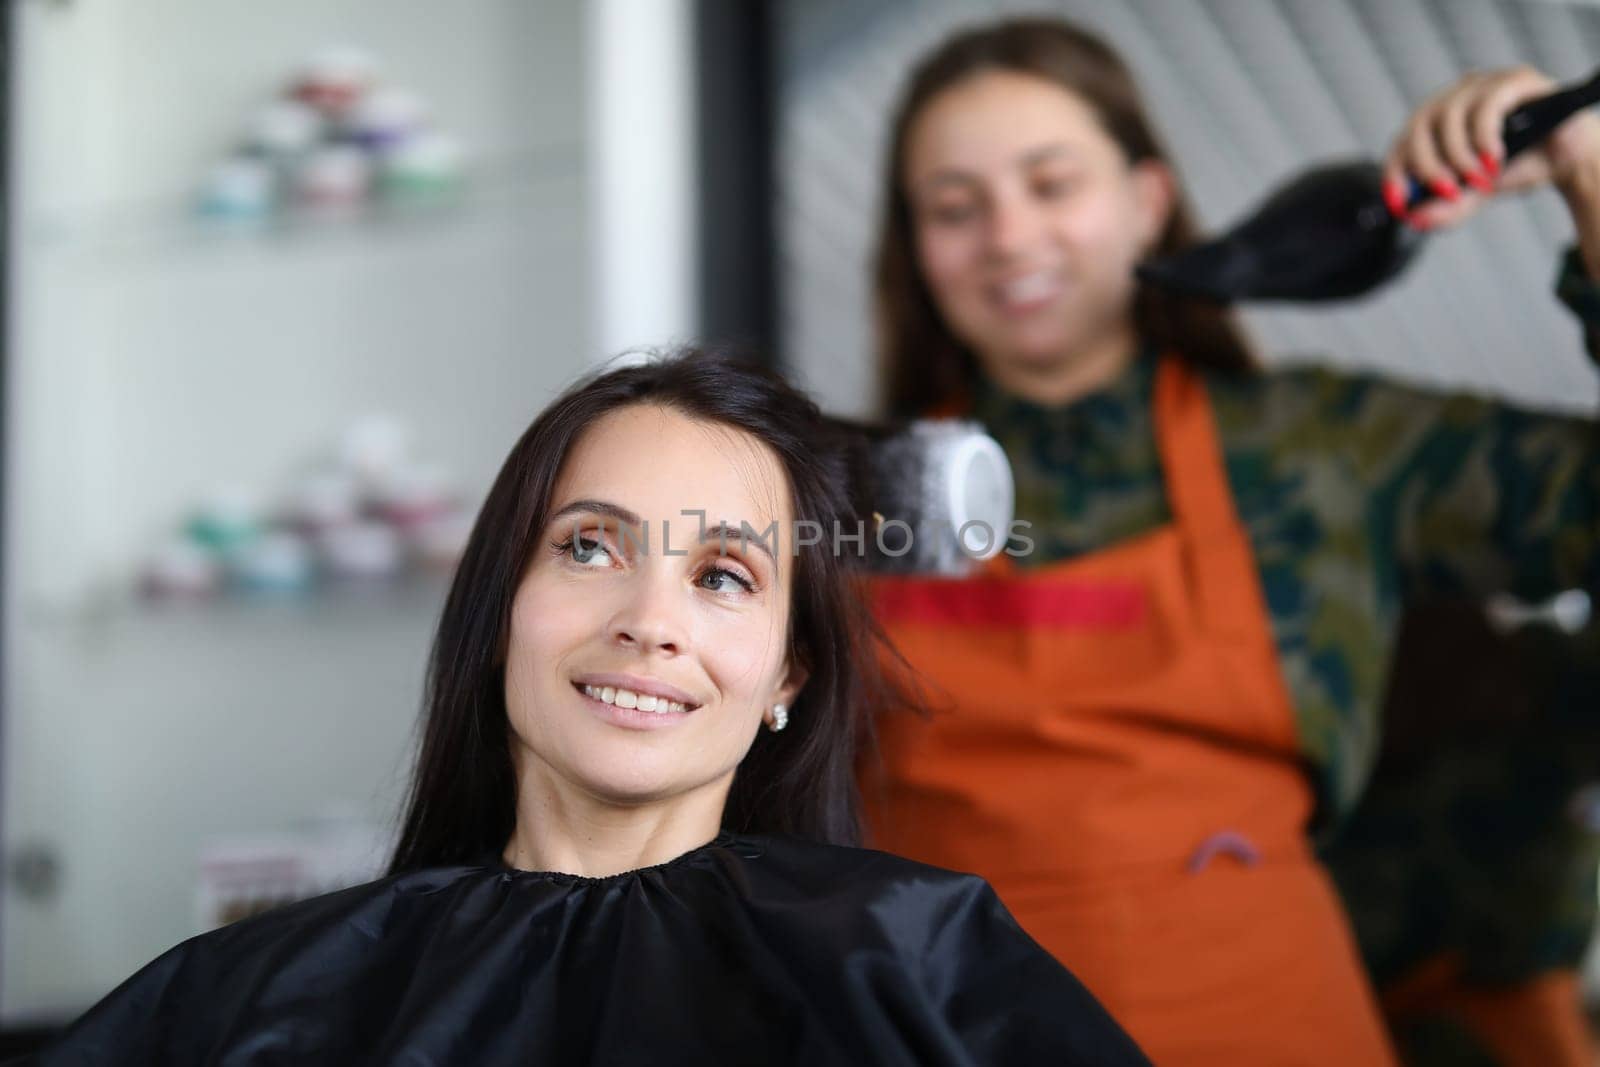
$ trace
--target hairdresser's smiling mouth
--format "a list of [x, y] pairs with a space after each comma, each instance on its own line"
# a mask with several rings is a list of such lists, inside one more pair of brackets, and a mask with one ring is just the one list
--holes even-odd
[[1048, 306], [1064, 293], [1066, 286], [1064, 277], [1059, 269], [1041, 269], [991, 284], [985, 290], [992, 303], [1005, 314], [1026, 314]]

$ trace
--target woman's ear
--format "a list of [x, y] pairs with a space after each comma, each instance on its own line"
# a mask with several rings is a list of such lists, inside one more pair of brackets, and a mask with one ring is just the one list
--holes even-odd
[[780, 703], [789, 708], [793, 707], [799, 693], [809, 678], [809, 672], [807, 668], [791, 657], [783, 679], [771, 703]]
[[1130, 177], [1133, 184], [1141, 255], [1148, 255], [1153, 252], [1166, 229], [1176, 203], [1176, 179], [1170, 167], [1163, 161], [1151, 158], [1132, 164]]

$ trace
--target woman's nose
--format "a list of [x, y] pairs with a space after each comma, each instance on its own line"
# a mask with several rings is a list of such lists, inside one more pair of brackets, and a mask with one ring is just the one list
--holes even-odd
[[1014, 197], [997, 198], [991, 211], [988, 232], [990, 253], [998, 257], [1010, 257], [1025, 251], [1036, 237], [1039, 227], [1038, 213], [1025, 200]]
[[670, 655], [682, 654], [689, 646], [686, 594], [674, 576], [648, 573], [653, 568], [644, 568], [626, 592], [626, 599], [613, 616], [610, 625], [610, 637], [615, 643], [647, 653], [659, 652]]

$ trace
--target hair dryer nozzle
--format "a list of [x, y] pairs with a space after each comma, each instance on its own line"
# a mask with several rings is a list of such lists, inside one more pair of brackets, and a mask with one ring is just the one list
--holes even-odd
[[1138, 264], [1135, 274], [1142, 281], [1185, 296], [1226, 304], [1240, 298], [1240, 293], [1249, 290], [1258, 271], [1255, 258], [1249, 251], [1226, 238], [1191, 246], [1171, 256]]
[[1221, 303], [1237, 301], [1329, 301], [1353, 298], [1373, 290], [1407, 266], [1418, 246], [1417, 233], [1391, 216], [1382, 196], [1380, 168], [1369, 160], [1322, 165], [1304, 173], [1274, 193], [1247, 218], [1217, 239], [1140, 266], [1138, 274], [1145, 281], [1187, 296], [1199, 296]]

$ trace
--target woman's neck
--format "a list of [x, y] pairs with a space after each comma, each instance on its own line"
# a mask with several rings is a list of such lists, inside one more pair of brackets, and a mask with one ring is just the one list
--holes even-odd
[[1005, 392], [1040, 406], [1049, 407], [1063, 406], [1103, 388], [1120, 377], [1138, 353], [1138, 337], [1129, 329], [1058, 359], [1034, 362], [1004, 358], [979, 362], [993, 384]]
[[604, 877], [667, 862], [711, 841], [718, 834], [731, 778], [663, 801], [623, 805], [590, 795], [560, 781], [549, 768], [531, 759], [519, 770], [516, 826], [502, 856], [510, 867], [525, 870], [553, 871], [590, 877]]

